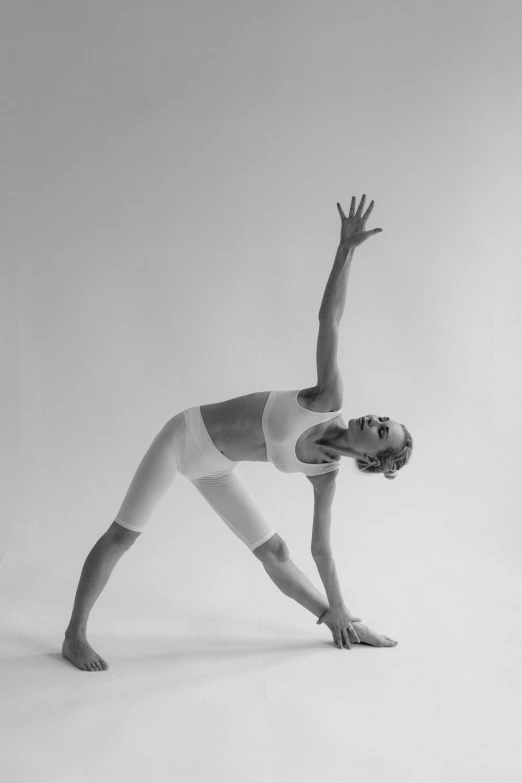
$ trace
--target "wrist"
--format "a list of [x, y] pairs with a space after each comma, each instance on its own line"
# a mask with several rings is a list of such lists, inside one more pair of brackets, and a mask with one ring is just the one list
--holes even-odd
[[354, 252], [356, 247], [355, 245], [348, 241], [345, 242], [341, 241], [339, 243], [339, 249], [347, 254], [350, 253], [352, 256]]

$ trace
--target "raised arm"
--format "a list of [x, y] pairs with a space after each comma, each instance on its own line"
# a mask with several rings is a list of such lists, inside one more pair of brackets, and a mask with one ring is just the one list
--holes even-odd
[[337, 249], [333, 266], [324, 292], [323, 297], [319, 311], [319, 320], [334, 324], [335, 326], [339, 326], [344, 310], [346, 299], [348, 277], [352, 261], [355, 248], [344, 245], [340, 243]]
[[366, 223], [373, 209], [374, 200], [363, 215], [363, 210], [366, 196], [364, 194], [356, 211], [355, 210], [356, 199], [352, 196], [349, 216], [346, 217], [339, 202], [337, 206], [342, 221], [340, 241], [336, 254], [333, 267], [327, 282], [319, 312], [319, 320], [327, 319], [339, 325], [344, 311], [349, 272], [355, 248], [375, 234], [382, 232], [381, 227], [370, 231], [365, 230]]

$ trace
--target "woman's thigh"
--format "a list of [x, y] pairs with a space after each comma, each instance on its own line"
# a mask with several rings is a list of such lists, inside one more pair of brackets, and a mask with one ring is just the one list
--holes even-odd
[[171, 486], [179, 470], [180, 445], [183, 437], [184, 419], [181, 413], [170, 420], [156, 436], [152, 442], [140, 463], [133, 477], [122, 504], [115, 519], [117, 523], [130, 530], [141, 532], [146, 526], [155, 508]]
[[252, 551], [272, 537], [277, 532], [270, 524], [250, 491], [237, 471], [234, 469], [226, 473], [192, 479], [191, 482], [233, 533]]

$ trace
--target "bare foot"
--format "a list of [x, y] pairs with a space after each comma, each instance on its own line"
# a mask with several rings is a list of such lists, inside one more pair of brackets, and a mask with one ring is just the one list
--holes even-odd
[[106, 661], [97, 654], [89, 644], [85, 637], [66, 637], [63, 643], [62, 650], [62, 655], [83, 671], [98, 671], [107, 670], [109, 667]]
[[[394, 647], [399, 643], [384, 635], [379, 634], [372, 630], [367, 626], [360, 622], [353, 622], [354, 630], [355, 628], [361, 644], [366, 644], [379, 647]], [[338, 646], [334, 635], [334, 625], [325, 620], [325, 624], [329, 627], [336, 646]], [[353, 633], [349, 631], [349, 636], [351, 644], [353, 645], [357, 644]], [[342, 649], [349, 649], [346, 645]]]
[[[384, 635], [379, 634], [362, 623], [354, 622], [353, 625], [361, 643], [379, 647], [394, 647], [399, 643]], [[350, 641], [353, 642], [353, 635], [350, 633]]]

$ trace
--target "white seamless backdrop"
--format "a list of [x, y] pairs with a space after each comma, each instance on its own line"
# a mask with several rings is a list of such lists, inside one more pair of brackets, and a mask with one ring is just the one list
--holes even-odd
[[[521, 759], [514, 758], [520, 625], [521, 398], [520, 129], [520, 9], [509, 2], [395, 2], [98, 2], [6, 4], [0, 52], [4, 109], [2, 125], [2, 492], [0, 596], [3, 632], [10, 744], [4, 764], [10, 780], [116, 780], [166, 779], [172, 769], [180, 780], [268, 781], [277, 767], [284, 780], [325, 780], [350, 770], [358, 781], [375, 780], [380, 773], [401, 781], [519, 780]], [[348, 212], [351, 195], [376, 201], [368, 226], [384, 230], [354, 252], [339, 348], [346, 420], [373, 412], [405, 423], [415, 440], [412, 459], [394, 482], [358, 474], [353, 460], [343, 459], [333, 508], [332, 543], [348, 607], [370, 626], [400, 641], [393, 651], [358, 647], [339, 661], [324, 626], [273, 587], [262, 567], [180, 475], [132, 549], [121, 559], [90, 617], [91, 642], [112, 667], [93, 679], [61, 659], [60, 648], [84, 558], [113, 520], [140, 459], [167, 419], [187, 407], [263, 390], [314, 385], [318, 311], [341, 229], [336, 201]], [[270, 464], [242, 463], [240, 472], [288, 546], [293, 561], [321, 588], [310, 554], [313, 492], [304, 475], [279, 473]], [[55, 712], [37, 711], [46, 681], [56, 689]], [[81, 717], [75, 726], [64, 720], [71, 688]], [[50, 723], [56, 735], [56, 752], [45, 744]], [[100, 725], [108, 745], [97, 746]]]

